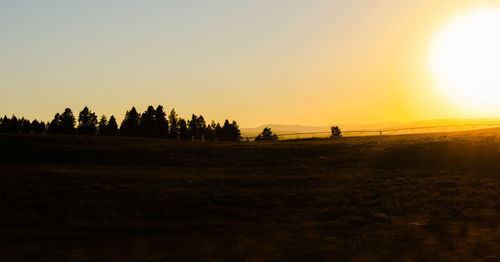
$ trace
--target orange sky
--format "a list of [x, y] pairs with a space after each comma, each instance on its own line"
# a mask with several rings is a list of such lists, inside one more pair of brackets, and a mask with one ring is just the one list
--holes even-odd
[[251, 1], [239, 3], [232, 1], [174, 1], [159, 2], [115, 1], [86, 1], [71, 4], [63, 1], [3, 3], [0, 9], [0, 92], [0, 113], [48, 120], [68, 106], [77, 112], [86, 105], [99, 114], [116, 115], [119, 120], [133, 104], [141, 112], [149, 105], [163, 104], [169, 111], [173, 106], [182, 118], [201, 113], [208, 119], [222, 121], [227, 118], [237, 120], [241, 126], [248, 127], [272, 123], [314, 125], [328, 125], [332, 123], [371, 123], [391, 121], [405, 122], [439, 118], [492, 117], [460, 108], [438, 92], [430, 76], [428, 65], [429, 46], [436, 32], [448, 21], [458, 14], [479, 5], [491, 4], [495, 1], [403, 1], [397, 0], [375, 1]]

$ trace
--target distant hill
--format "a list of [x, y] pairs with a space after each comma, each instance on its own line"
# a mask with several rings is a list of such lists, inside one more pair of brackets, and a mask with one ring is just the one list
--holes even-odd
[[273, 132], [278, 134], [291, 133], [296, 133], [319, 132], [328, 132], [331, 128], [328, 126], [313, 126], [293, 125], [271, 124], [267, 125], [263, 125], [258, 127], [252, 128], [242, 128], [241, 130], [243, 136], [255, 136], [261, 133], [265, 127], [270, 127]]
[[[500, 118], [465, 119], [437, 119], [420, 121], [403, 123], [392, 122], [388, 122], [369, 124], [353, 124], [351, 123], [339, 124], [342, 130], [347, 131], [385, 130], [408, 128], [414, 128], [434, 126], [461, 125], [477, 125], [500, 124]], [[295, 125], [273, 124], [269, 124], [267, 125], [263, 125], [251, 128], [241, 128], [242, 134], [244, 136], [252, 137], [260, 134], [265, 127], [270, 127], [274, 133], [280, 134], [293, 133], [325, 132], [330, 132], [330, 126], [315, 126]]]

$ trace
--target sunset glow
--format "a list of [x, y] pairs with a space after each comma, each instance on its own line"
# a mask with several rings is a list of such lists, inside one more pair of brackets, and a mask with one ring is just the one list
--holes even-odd
[[478, 8], [457, 17], [443, 27], [435, 37], [430, 54], [430, 67], [439, 89], [451, 100], [470, 110], [485, 112], [499, 112], [498, 103], [500, 99], [500, 9], [484, 8]]
[[237, 119], [242, 127], [255, 127], [268, 124], [327, 126], [332, 122], [357, 124], [393, 122], [411, 122], [437, 119], [499, 117], [500, 113], [495, 103], [500, 99], [500, 74], [496, 73], [500, 65], [500, 19], [498, 2], [489, 0], [433, 0], [411, 1], [389, 0], [382, 3], [372, 0], [350, 1], [235, 1], [216, 0], [209, 2], [200, 0], [147, 2], [109, 0], [72, 2], [53, 0], [43, 4], [36, 1], [10, 1], [0, 5], [0, 113], [48, 121], [58, 112], [67, 107], [79, 110], [87, 106], [99, 115], [115, 115], [119, 123], [132, 105], [142, 112], [150, 105], [163, 105], [166, 111], [174, 109], [186, 119], [193, 113], [221, 122], [227, 119]]

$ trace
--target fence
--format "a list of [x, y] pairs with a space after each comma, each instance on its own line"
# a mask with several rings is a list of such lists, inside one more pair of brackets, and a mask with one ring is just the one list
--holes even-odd
[[[342, 130], [342, 136], [347, 137], [367, 136], [382, 135], [392, 135], [415, 134], [419, 134], [443, 132], [469, 131], [496, 127], [500, 127], [500, 123], [494, 123], [492, 124], [468, 124], [446, 125], [433, 126], [413, 127], [373, 130]], [[313, 132], [291, 133], [287, 133], [277, 134], [280, 140], [306, 139], [323, 138], [329, 138], [332, 132], [323, 132]], [[243, 137], [243, 141], [254, 141], [256, 137]]]

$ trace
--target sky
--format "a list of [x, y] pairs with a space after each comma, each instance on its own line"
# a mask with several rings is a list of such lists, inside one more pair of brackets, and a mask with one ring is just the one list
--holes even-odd
[[334, 123], [353, 123], [404, 122], [441, 118], [492, 117], [488, 115], [465, 111], [438, 92], [429, 72], [428, 63], [429, 44], [441, 26], [458, 14], [479, 5], [492, 4], [496, 1], [422, 0], [358, 0], [334, 1], [260, 0], [244, 1], [224, 0], [140, 1], [118, 0], [54, 1], [0, 0], [0, 114], [23, 116], [31, 119], [48, 120], [69, 106], [76, 114], [86, 105], [99, 115], [115, 115], [119, 121], [132, 106], [143, 112], [148, 105], [163, 105], [169, 112], [173, 107], [183, 118], [189, 118], [192, 113], [199, 114], [210, 120], [235, 119], [243, 128], [269, 124], [328, 125]]

